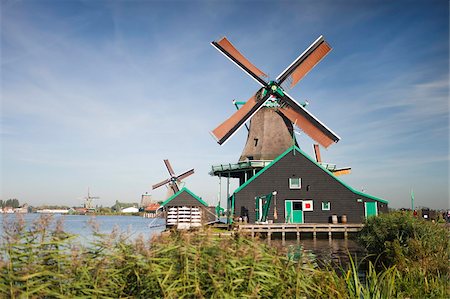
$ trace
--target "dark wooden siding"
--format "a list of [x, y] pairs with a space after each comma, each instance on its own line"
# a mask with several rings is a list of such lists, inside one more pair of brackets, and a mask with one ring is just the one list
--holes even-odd
[[170, 207], [171, 206], [177, 207], [178, 206], [186, 206], [190, 207], [199, 206], [203, 207], [205, 206], [201, 203], [194, 197], [184, 190], [183, 192], [169, 202], [168, 202], [166, 206]]
[[[277, 191], [276, 200], [278, 219], [274, 220], [274, 201], [272, 201], [269, 214], [269, 219], [279, 223], [285, 223], [285, 200], [313, 200], [314, 211], [303, 211], [304, 223], [325, 223], [329, 222], [333, 213], [339, 217], [346, 214], [348, 223], [360, 223], [364, 218], [364, 202], [375, 202], [372, 199], [356, 194], [340, 183], [327, 173], [300, 153], [292, 151], [285, 156], [237, 193], [235, 195], [235, 216], [241, 216], [242, 207], [248, 209], [249, 223], [255, 223], [255, 197]], [[289, 188], [289, 177], [297, 177], [302, 179], [302, 189], [293, 190]], [[387, 204], [377, 202], [378, 213], [387, 212]], [[322, 211], [321, 206], [322, 201], [326, 201], [330, 202], [330, 211]], [[359, 198], [363, 202], [358, 202]]]

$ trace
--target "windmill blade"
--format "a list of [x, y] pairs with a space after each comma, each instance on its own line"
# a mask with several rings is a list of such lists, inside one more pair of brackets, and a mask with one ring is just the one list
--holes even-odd
[[267, 77], [267, 75], [255, 66], [236, 49], [226, 37], [224, 37], [217, 42], [215, 41], [211, 42], [211, 45], [224, 55], [234, 63], [251, 77], [263, 87], [267, 86], [267, 83], [260, 77]]
[[351, 168], [349, 167], [345, 168], [343, 168], [334, 170], [332, 173], [336, 176], [344, 175], [346, 174], [350, 174], [351, 172]]
[[171, 180], [171, 178], [170, 178], [168, 179], [167, 179], [159, 183], [153, 185], [152, 188], [153, 190], [170, 182]]
[[177, 180], [181, 180], [193, 174], [194, 174], [194, 169], [190, 169], [192, 170], [189, 170], [176, 177]]
[[300, 56], [295, 59], [293, 63], [286, 68], [276, 79], [279, 85], [289, 78], [291, 82], [289, 89], [293, 87], [312, 69], [330, 52], [332, 48], [329, 45], [324, 39], [321, 35], [317, 40], [306, 49]]
[[261, 99], [259, 99], [262, 89], [261, 89], [253, 96], [238, 110], [229, 118], [226, 120], [211, 132], [213, 136], [216, 140], [221, 145], [227, 141], [232, 135], [244, 125], [246, 121], [250, 119], [264, 104], [270, 96], [269, 92]]
[[323, 162], [322, 161], [320, 153], [320, 149], [318, 144], [314, 144], [314, 150], [316, 161], [319, 163]]
[[174, 194], [178, 192], [179, 192], [179, 188], [177, 182], [174, 182], [170, 184], [170, 188], [172, 188], [172, 189], [174, 193]]
[[294, 123], [313, 139], [325, 148], [329, 147], [332, 143], [336, 143], [340, 140], [339, 136], [321, 122], [313, 115], [304, 108], [285, 92], [284, 93], [283, 100], [287, 105], [280, 108], [280, 112], [284, 114], [292, 123]]
[[164, 159], [164, 162], [169, 173], [172, 177], [175, 176], [175, 173], [173, 169], [170, 164], [169, 160], [168, 159]]

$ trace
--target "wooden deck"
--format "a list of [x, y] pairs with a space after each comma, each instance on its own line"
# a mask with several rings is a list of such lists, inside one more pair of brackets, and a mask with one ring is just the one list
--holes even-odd
[[333, 234], [343, 234], [344, 238], [347, 239], [349, 233], [358, 233], [362, 228], [364, 224], [338, 224], [316, 223], [309, 223], [307, 224], [241, 224], [236, 227], [239, 232], [248, 233], [254, 238], [257, 234], [267, 236], [269, 244], [274, 233], [281, 233], [281, 238], [283, 243], [285, 242], [287, 234], [295, 234], [297, 241], [300, 241], [302, 232], [304, 234], [308, 233], [312, 234], [313, 239], [317, 238], [317, 234], [327, 234], [329, 239], [332, 239]]

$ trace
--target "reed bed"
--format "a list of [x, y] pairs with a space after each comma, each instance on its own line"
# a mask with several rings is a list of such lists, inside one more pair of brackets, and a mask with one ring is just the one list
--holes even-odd
[[403, 298], [412, 296], [446, 298], [449, 294], [445, 277], [433, 276], [432, 280], [423, 281], [418, 273], [405, 277], [395, 265], [379, 271], [370, 261], [366, 277], [361, 276], [359, 265], [353, 261], [348, 269], [321, 268], [307, 259], [288, 257], [285, 251], [269, 247], [263, 243], [239, 236], [222, 238], [214, 236], [207, 231], [186, 233], [176, 232], [154, 238], [150, 241], [140, 238], [129, 242], [126, 235], [116, 231], [108, 235], [100, 235], [93, 224], [93, 241], [86, 245], [80, 245], [74, 236], [64, 232], [62, 223], [53, 223], [51, 218], [46, 216], [27, 228], [20, 218], [5, 222], [3, 239], [0, 248], [0, 298], [7, 298]]

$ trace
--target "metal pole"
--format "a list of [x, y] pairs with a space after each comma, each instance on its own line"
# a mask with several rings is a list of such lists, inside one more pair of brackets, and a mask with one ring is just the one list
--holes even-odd
[[220, 208], [221, 200], [221, 176], [220, 173], [218, 177], [219, 179], [219, 183], [218, 198], [218, 205]]
[[230, 200], [229, 188], [230, 178], [230, 172], [228, 173], [227, 182], [227, 212], [228, 210], [227, 217], [228, 217], [227, 222], [229, 224], [231, 223], [230, 220], [231, 213], [230, 208], [231, 207]]

